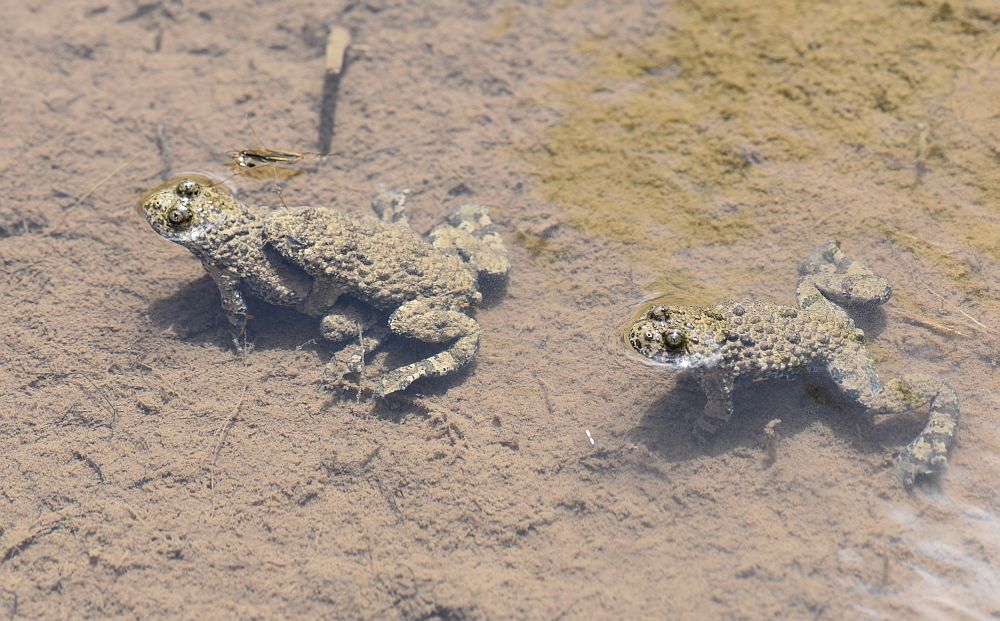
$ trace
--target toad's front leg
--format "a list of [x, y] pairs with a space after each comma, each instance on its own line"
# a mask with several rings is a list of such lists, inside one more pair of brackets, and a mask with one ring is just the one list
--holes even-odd
[[205, 268], [219, 289], [222, 306], [232, 330], [232, 340], [237, 349], [242, 351], [247, 338], [248, 323], [247, 305], [240, 289], [241, 280], [238, 275], [230, 270], [220, 268], [204, 263]]
[[732, 398], [734, 379], [732, 374], [723, 369], [716, 368], [703, 371], [699, 376], [699, 380], [707, 399], [704, 409], [693, 421], [693, 432], [698, 442], [705, 442], [713, 436], [731, 417], [733, 409]]

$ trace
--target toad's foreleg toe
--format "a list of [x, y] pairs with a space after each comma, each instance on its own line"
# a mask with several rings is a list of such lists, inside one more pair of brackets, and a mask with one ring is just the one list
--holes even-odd
[[706, 401], [704, 409], [693, 421], [693, 434], [697, 442], [704, 444], [709, 441], [731, 418], [733, 411], [732, 395], [734, 382], [734, 378], [730, 373], [717, 369], [704, 371], [699, 377], [699, 381], [705, 393]]
[[405, 204], [410, 191], [409, 189], [394, 191], [381, 188], [372, 202], [372, 208], [383, 222], [408, 225], [408, 220], [405, 209]]

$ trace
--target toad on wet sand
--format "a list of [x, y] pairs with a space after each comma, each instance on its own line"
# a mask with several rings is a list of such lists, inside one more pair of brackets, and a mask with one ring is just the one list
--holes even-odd
[[[504, 280], [510, 267], [502, 240], [493, 228], [484, 206], [464, 205], [424, 238], [408, 227], [404, 210], [406, 192], [380, 194], [372, 204], [380, 218], [346, 215], [326, 208], [266, 209], [242, 205], [220, 181], [201, 175], [184, 175], [151, 189], [141, 198], [141, 210], [156, 233], [189, 249], [202, 263], [219, 288], [225, 312], [236, 334], [245, 328], [247, 309], [244, 294], [249, 293], [271, 304], [293, 308], [320, 321], [320, 333], [330, 341], [360, 340], [337, 353], [332, 364], [341, 375], [359, 370], [365, 352], [377, 348], [390, 333], [447, 346], [438, 354], [384, 373], [373, 390], [378, 397], [402, 390], [418, 378], [443, 376], [467, 364], [478, 349], [480, 326], [468, 313], [483, 299], [479, 289], [480, 280]], [[372, 328], [359, 340], [359, 330]]]
[[905, 485], [911, 486], [916, 476], [943, 472], [947, 466], [947, 455], [959, 422], [959, 401], [952, 387], [925, 376], [883, 383], [878, 379], [872, 358], [864, 345], [864, 336], [843, 308], [872, 306], [884, 303], [892, 295], [888, 282], [845, 255], [835, 241], [821, 245], [799, 268], [800, 279], [797, 291], [798, 308], [758, 301], [724, 302], [707, 308], [651, 306], [629, 327], [626, 336], [632, 348], [648, 360], [671, 368], [695, 371], [708, 398], [703, 412], [694, 420], [695, 435], [703, 440], [712, 435], [732, 416], [732, 391], [736, 380], [787, 377], [807, 372], [827, 374], [846, 397], [876, 415], [906, 411], [921, 403], [929, 403], [929, 418], [923, 430], [897, 457], [894, 470]]

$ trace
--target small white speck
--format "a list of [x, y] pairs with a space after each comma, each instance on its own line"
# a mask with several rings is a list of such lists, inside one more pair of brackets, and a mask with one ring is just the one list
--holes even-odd
[[588, 429], [587, 428], [586, 433], [586, 434], [592, 445], [594, 445], [595, 441], [591, 434], [590, 430]]

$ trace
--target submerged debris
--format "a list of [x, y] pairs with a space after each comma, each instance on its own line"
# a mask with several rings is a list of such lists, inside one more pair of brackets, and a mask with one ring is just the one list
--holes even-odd
[[764, 428], [764, 442], [767, 455], [767, 464], [772, 465], [777, 461], [778, 439], [777, 429], [783, 420], [775, 418], [768, 422]]

